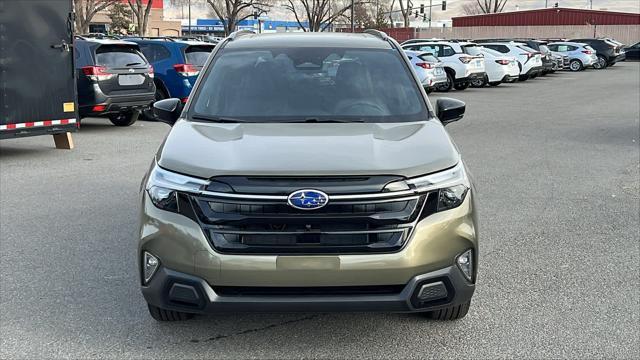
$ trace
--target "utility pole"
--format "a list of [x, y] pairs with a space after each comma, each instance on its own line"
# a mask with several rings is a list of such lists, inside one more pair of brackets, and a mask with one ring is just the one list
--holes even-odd
[[354, 33], [355, 31], [354, 14], [354, 0], [351, 0], [351, 33]]
[[432, 14], [432, 6], [433, 8], [432, 0], [430, 0], [429, 3], [430, 4], [429, 7], [429, 18], [428, 27], [431, 28]]
[[188, 0], [188, 28], [189, 36], [193, 35], [192, 34], [191, 27], [191, 0]]
[[548, 0], [545, 0], [545, 8], [549, 7], [548, 6]]

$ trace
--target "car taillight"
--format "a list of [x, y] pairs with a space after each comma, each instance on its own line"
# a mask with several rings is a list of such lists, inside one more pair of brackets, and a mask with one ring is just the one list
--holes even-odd
[[473, 59], [470, 57], [459, 57], [459, 59], [462, 63], [466, 64], [470, 62]]
[[82, 68], [83, 73], [90, 79], [94, 81], [106, 80], [111, 78], [116, 75], [106, 71], [106, 67], [102, 66], [87, 66]]
[[589, 55], [591, 55], [593, 52], [589, 50], [583, 50], [582, 53]]
[[174, 68], [178, 74], [179, 74], [186, 77], [191, 76], [197, 76], [199, 73], [199, 71], [195, 65], [189, 64], [176, 64], [175, 63]]
[[433, 68], [432, 64], [428, 63], [416, 63], [416, 65], [425, 69], [429, 69]]
[[154, 69], [152, 65], [149, 65], [149, 69], [148, 74], [150, 78], [154, 78]]
[[189, 98], [187, 97], [183, 97], [182, 99], [181, 97], [181, 102], [183, 103], [187, 103], [187, 102]]
[[495, 62], [501, 65], [508, 65], [510, 63], [509, 60], [504, 60], [505, 59], [501, 60], [495, 60]]

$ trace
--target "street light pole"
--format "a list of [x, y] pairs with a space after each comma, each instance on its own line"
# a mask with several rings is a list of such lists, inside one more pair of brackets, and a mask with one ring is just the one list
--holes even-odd
[[193, 35], [192, 34], [191, 29], [191, 0], [188, 0], [188, 28], [189, 36]]
[[428, 27], [431, 28], [431, 23], [432, 19], [431, 21], [432, 15], [432, 6], [433, 8], [432, 0], [430, 0], [429, 3], [429, 18]]

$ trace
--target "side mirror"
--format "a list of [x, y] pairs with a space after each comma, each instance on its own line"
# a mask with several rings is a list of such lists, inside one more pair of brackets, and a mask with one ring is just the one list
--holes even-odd
[[171, 126], [173, 126], [179, 117], [182, 111], [183, 107], [181, 100], [177, 98], [170, 98], [155, 102], [153, 105], [153, 111], [154, 115], [158, 120]]
[[439, 98], [436, 103], [436, 114], [439, 119], [443, 125], [447, 125], [449, 123], [457, 121], [463, 118], [466, 108], [466, 104], [462, 101], [456, 99], [448, 98]]

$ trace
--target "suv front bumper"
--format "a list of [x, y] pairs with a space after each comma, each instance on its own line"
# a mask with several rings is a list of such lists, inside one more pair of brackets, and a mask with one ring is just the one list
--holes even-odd
[[[289, 254], [285, 255], [223, 254], [214, 250], [199, 225], [186, 216], [158, 209], [151, 202], [145, 190], [143, 195], [138, 259], [140, 264], [143, 252], [147, 251], [159, 259], [160, 267], [148, 283], [142, 286], [142, 292], [147, 302], [160, 308], [199, 313], [231, 310], [284, 311], [357, 311], [431, 311], [439, 308], [467, 302], [473, 294], [474, 284], [466, 279], [455, 263], [456, 257], [470, 248], [473, 252], [473, 280], [477, 276], [478, 250], [473, 194], [470, 189], [463, 203], [456, 208], [431, 214], [417, 223], [412, 234], [401, 250], [389, 253], [337, 254], [308, 255]], [[447, 289], [447, 297], [418, 306], [411, 302], [424, 281], [442, 281]], [[224, 288], [265, 289], [282, 289], [313, 290], [311, 295], [298, 293], [258, 295], [248, 294], [218, 293], [216, 289]], [[399, 291], [386, 293], [349, 293], [348, 288], [365, 288], [372, 289], [393, 287]], [[347, 289], [346, 293], [318, 295], [318, 291], [329, 287]], [[175, 293], [191, 295], [191, 299], [176, 299]], [[181, 285], [176, 289], [173, 284]]]
[[[384, 294], [345, 294], [337, 295], [307, 294], [277, 295], [256, 294], [250, 295], [242, 294], [230, 295], [218, 294], [214, 288], [201, 278], [164, 268], [159, 269], [148, 285], [142, 287], [142, 293], [148, 303], [163, 309], [194, 313], [212, 313], [233, 311], [282, 312], [344, 312], [367, 311], [402, 312], [426, 312], [469, 302], [475, 290], [475, 285], [467, 281], [458, 268], [453, 265], [442, 269], [413, 277], [398, 293]], [[428, 299], [420, 300], [421, 290], [425, 287], [434, 290]]]

